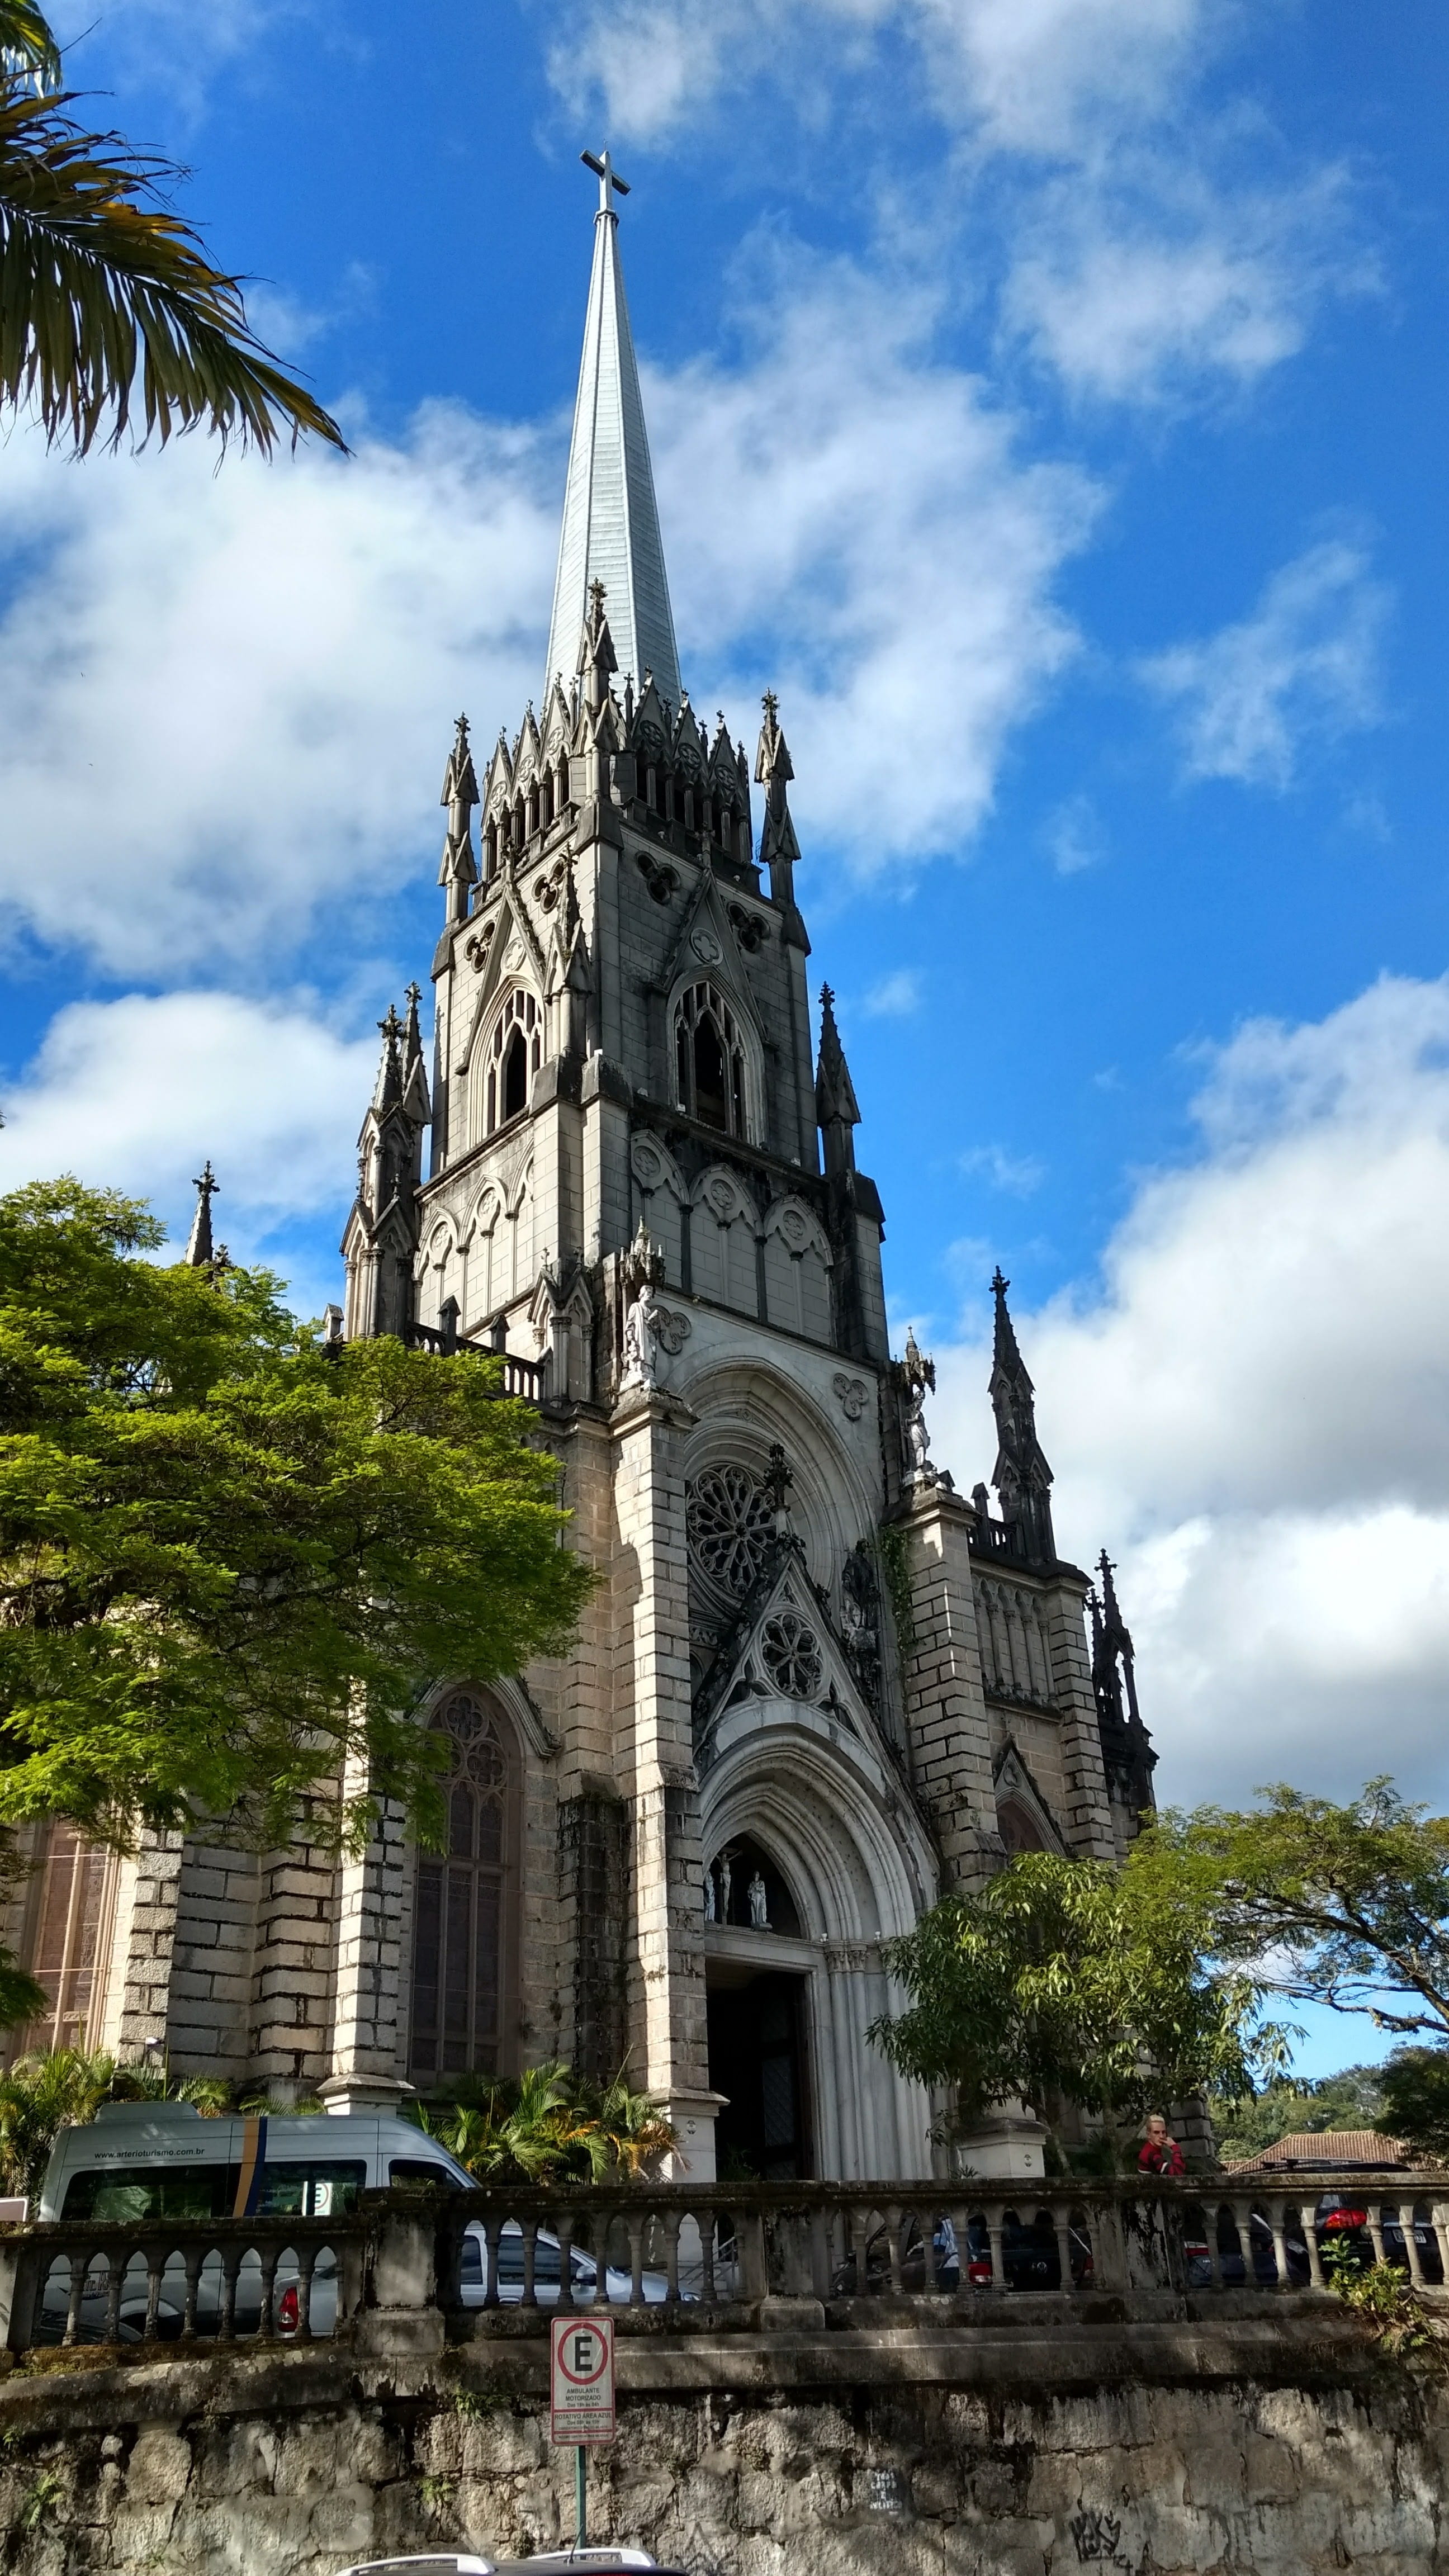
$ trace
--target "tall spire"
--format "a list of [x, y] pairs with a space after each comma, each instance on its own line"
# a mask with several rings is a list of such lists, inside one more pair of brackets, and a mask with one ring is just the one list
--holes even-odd
[[194, 1182], [198, 1197], [184, 1259], [187, 1265], [197, 1268], [209, 1267], [215, 1259], [211, 1210], [211, 1199], [220, 1189], [208, 1158], [204, 1163], [203, 1172]]
[[786, 740], [778, 720], [778, 701], [773, 691], [766, 691], [762, 700], [763, 720], [756, 757], [755, 780], [768, 789], [759, 860], [769, 869], [771, 896], [784, 914], [782, 938], [809, 953], [809, 941], [794, 899], [793, 868], [801, 854], [788, 804], [788, 785], [794, 774]]
[[629, 193], [605, 154], [580, 156], [600, 180], [593, 263], [569, 464], [543, 700], [559, 674], [567, 681], [576, 671], [592, 583], [602, 581], [608, 593], [610, 626], [619, 669], [641, 685], [651, 670], [662, 697], [677, 710], [682, 692], [643, 409], [618, 248], [615, 196]]
[[828, 984], [821, 987], [821, 1031], [816, 1078], [816, 1118], [824, 1137], [826, 1175], [854, 1167], [853, 1128], [860, 1123], [860, 1113], [834, 1016], [832, 992]]
[[991, 1285], [995, 1299], [994, 1357], [989, 1390], [998, 1429], [998, 1455], [992, 1480], [1000, 1495], [1004, 1520], [1017, 1524], [1029, 1560], [1049, 1565], [1056, 1557], [1050, 1502], [1052, 1473], [1036, 1435], [1033, 1385], [1020, 1352], [1005, 1297], [1010, 1284], [997, 1266]]

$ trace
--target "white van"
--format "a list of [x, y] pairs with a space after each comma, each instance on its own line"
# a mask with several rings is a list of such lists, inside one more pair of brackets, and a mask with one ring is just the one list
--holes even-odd
[[[355, 2209], [361, 2191], [432, 2184], [455, 2190], [475, 2189], [473, 2177], [445, 2148], [409, 2122], [393, 2115], [202, 2117], [191, 2103], [148, 2102], [105, 2104], [93, 2123], [63, 2130], [49, 2164], [36, 2216], [41, 2223], [193, 2223], [237, 2217], [328, 2219]], [[85, 2282], [76, 2328], [82, 2341], [101, 2341], [107, 2333], [110, 2277], [99, 2255]], [[70, 2296], [70, 2262], [58, 2257], [45, 2285], [35, 2339], [59, 2342], [64, 2332]], [[459, 2296], [465, 2306], [481, 2306], [486, 2298], [488, 2254], [483, 2228], [473, 2221], [463, 2239]], [[524, 2243], [516, 2221], [508, 2221], [498, 2243], [498, 2299], [506, 2305], [521, 2301], [525, 2283]], [[312, 2334], [329, 2335], [336, 2321], [336, 2258], [324, 2247], [313, 2272], [309, 2322]], [[179, 2252], [167, 2263], [154, 2330], [168, 2339], [182, 2333], [186, 2298], [185, 2268]], [[138, 2254], [127, 2270], [118, 2317], [122, 2340], [136, 2340], [144, 2329], [148, 2297], [147, 2268]], [[235, 2285], [234, 2331], [245, 2334], [260, 2328], [262, 2286], [261, 2263], [249, 2253]], [[561, 2287], [561, 2248], [553, 2232], [539, 2230], [534, 2250], [534, 2290], [539, 2305], [554, 2305]], [[274, 2331], [294, 2333], [300, 2323], [297, 2263], [284, 2257], [277, 2267], [273, 2304]], [[222, 2283], [220, 2255], [212, 2254], [203, 2267], [197, 2299], [197, 2332], [217, 2331]], [[590, 2301], [598, 2292], [597, 2264], [583, 2249], [572, 2249], [570, 2263], [574, 2302]], [[610, 2263], [605, 2294], [613, 2302], [628, 2302], [630, 2274]], [[646, 2269], [641, 2287], [651, 2305], [669, 2295], [664, 2276]]]
[[[92, 2123], [63, 2130], [50, 2161], [37, 2212], [40, 2223], [150, 2224], [241, 2217], [324, 2219], [349, 2213], [363, 2191], [429, 2183], [453, 2190], [473, 2188], [472, 2177], [447, 2150], [410, 2123], [390, 2115], [202, 2117], [191, 2103], [145, 2102], [105, 2104]], [[111, 2282], [99, 2255], [85, 2280], [77, 2326], [82, 2341], [105, 2339]], [[43, 2293], [36, 2340], [57, 2342], [64, 2333], [70, 2295], [69, 2262], [54, 2264]], [[310, 2304], [311, 2332], [330, 2335], [336, 2322], [336, 2259], [325, 2247], [315, 2265]], [[127, 2269], [118, 2315], [121, 2338], [134, 2341], [143, 2331], [149, 2298], [145, 2263], [138, 2255]], [[168, 2339], [182, 2332], [186, 2299], [185, 2264], [178, 2253], [167, 2263], [154, 2330]], [[234, 2330], [253, 2333], [260, 2325], [263, 2274], [255, 2253], [242, 2263], [235, 2290]], [[273, 2304], [275, 2330], [295, 2333], [300, 2322], [297, 2262], [285, 2256], [277, 2268]], [[220, 2254], [205, 2263], [198, 2287], [197, 2331], [216, 2332], [223, 2283]], [[479, 2281], [470, 2303], [482, 2300], [482, 2269], [476, 2256], [464, 2266]]]

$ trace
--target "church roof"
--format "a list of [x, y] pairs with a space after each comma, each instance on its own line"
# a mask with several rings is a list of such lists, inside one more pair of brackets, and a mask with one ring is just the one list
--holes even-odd
[[568, 473], [544, 690], [545, 704], [556, 675], [570, 679], [575, 672], [592, 582], [602, 582], [618, 665], [642, 689], [646, 671], [652, 671], [661, 696], [677, 710], [681, 695], [678, 661], [640, 388], [618, 247], [614, 192], [628, 193], [604, 153], [602, 161], [582, 156], [599, 175], [600, 203], [595, 219], [594, 253]]

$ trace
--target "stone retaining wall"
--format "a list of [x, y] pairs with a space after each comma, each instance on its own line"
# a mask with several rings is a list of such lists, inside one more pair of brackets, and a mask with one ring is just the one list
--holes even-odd
[[[620, 2438], [590, 2462], [591, 2537], [625, 2539], [701, 2576], [1050, 2576], [1114, 2567], [1135, 2576], [1338, 2576], [1449, 2576], [1442, 2503], [1449, 2466], [1449, 2402], [1439, 2385], [1386, 2366], [1337, 2318], [1303, 2329], [1163, 2327], [1061, 2337], [901, 2334], [621, 2344]], [[316, 2348], [95, 2367], [66, 2356], [12, 2370], [0, 2387], [0, 2530], [13, 2576], [74, 2576], [121, 2568], [165, 2576], [333, 2576], [353, 2559], [451, 2544], [519, 2555], [572, 2537], [572, 2456], [548, 2447], [542, 2342], [532, 2339], [417, 2358]]]

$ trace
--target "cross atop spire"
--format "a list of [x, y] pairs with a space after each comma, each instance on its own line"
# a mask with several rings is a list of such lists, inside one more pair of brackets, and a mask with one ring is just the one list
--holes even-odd
[[630, 192], [629, 183], [625, 182], [614, 169], [609, 152], [606, 147], [601, 156], [597, 157], [587, 151], [580, 153], [581, 162], [597, 176], [600, 186], [599, 213], [617, 219], [613, 201], [615, 194], [626, 197]]
[[567, 480], [544, 689], [545, 704], [558, 675], [566, 679], [577, 670], [580, 636], [588, 618], [592, 584], [607, 586], [610, 625], [619, 669], [638, 676], [651, 670], [661, 697], [677, 710], [682, 699], [678, 660], [643, 408], [618, 246], [617, 199], [628, 191], [607, 154], [581, 156], [599, 180], [600, 200], [595, 219], [594, 252]]

